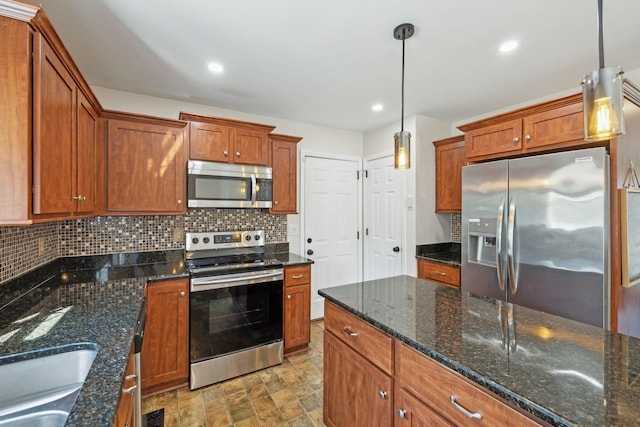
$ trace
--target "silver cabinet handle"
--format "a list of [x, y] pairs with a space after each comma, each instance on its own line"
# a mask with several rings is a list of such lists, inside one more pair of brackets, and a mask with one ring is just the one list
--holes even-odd
[[123, 388], [122, 390], [123, 394], [130, 394], [134, 392], [134, 391], [137, 387], [137, 385], [134, 385], [128, 388]]
[[351, 337], [356, 338], [354, 337], [358, 337], [359, 333], [353, 332], [350, 330], [348, 326], [344, 326], [343, 328], [343, 332], [344, 332]]
[[304, 277], [304, 275], [302, 274], [298, 275], [293, 275], [292, 278], [295, 279], [299, 279]]
[[179, 199], [179, 201], [178, 199], [176, 203], [178, 204], [182, 204], [182, 200]]
[[438, 271], [434, 271], [434, 274], [442, 276], [445, 276], [446, 274], [446, 273]]
[[238, 151], [235, 153], [236, 157], [240, 157], [240, 155], [241, 155], [239, 151]]
[[228, 156], [228, 151], [226, 150], [224, 150], [223, 153], [225, 157]]
[[186, 295], [185, 291], [181, 291], [179, 295], [181, 296], [179, 297], [184, 297]]
[[519, 138], [518, 137], [514, 137], [513, 139], [513, 143], [516, 144], [519, 142]]
[[527, 142], [531, 141], [532, 138], [530, 134], [526, 134], [528, 135], [525, 135], [525, 139]]
[[80, 196], [73, 196], [73, 199], [76, 200], [80, 200]]
[[278, 206], [276, 205], [278, 205], [278, 201], [274, 201], [274, 203], [273, 201], [274, 205]]
[[384, 400], [387, 396], [387, 392], [385, 391], [380, 390], [378, 393], [379, 397]]
[[482, 418], [482, 414], [478, 412], [472, 413], [467, 410], [456, 402], [456, 396], [454, 395], [450, 395], [450, 401], [451, 405], [455, 407], [455, 408], [469, 418], [481, 420]]
[[400, 408], [402, 409], [398, 409], [398, 414], [399, 418], [404, 419], [406, 418], [407, 411], [408, 410]]
[[291, 298], [291, 295], [287, 295], [287, 299], [290, 300], [291, 300], [292, 296]]
[[127, 375], [125, 378], [125, 380], [134, 380], [138, 377], [134, 374], [130, 374], [132, 375]]

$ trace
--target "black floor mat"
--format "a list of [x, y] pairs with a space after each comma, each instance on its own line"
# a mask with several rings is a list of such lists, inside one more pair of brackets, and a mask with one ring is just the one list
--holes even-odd
[[164, 427], [164, 409], [158, 409], [160, 410], [153, 411], [144, 415], [143, 418], [143, 427]]

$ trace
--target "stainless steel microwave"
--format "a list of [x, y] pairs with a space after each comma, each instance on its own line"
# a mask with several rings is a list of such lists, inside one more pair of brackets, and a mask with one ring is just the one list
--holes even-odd
[[222, 208], [272, 208], [272, 167], [220, 163], [200, 161], [189, 161], [187, 175], [188, 208], [205, 208], [209, 207]]

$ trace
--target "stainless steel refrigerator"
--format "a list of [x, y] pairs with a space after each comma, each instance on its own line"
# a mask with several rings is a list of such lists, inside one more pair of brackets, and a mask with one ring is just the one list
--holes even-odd
[[603, 147], [476, 164], [462, 168], [462, 257], [461, 286], [463, 290], [487, 296], [605, 328], [609, 325], [609, 158]]

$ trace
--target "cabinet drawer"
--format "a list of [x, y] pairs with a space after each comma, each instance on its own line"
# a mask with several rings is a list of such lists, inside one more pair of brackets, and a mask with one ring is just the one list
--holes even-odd
[[325, 302], [324, 314], [325, 316], [324, 323], [325, 329], [331, 332], [341, 340], [368, 359], [381, 369], [389, 374], [393, 374], [393, 339], [355, 316], [330, 303]]
[[[431, 406], [438, 412], [456, 424], [462, 425], [493, 426], [537, 426], [541, 425], [522, 414], [494, 396], [474, 385], [456, 373], [401, 343], [397, 344], [396, 364], [396, 374], [397, 384]], [[471, 413], [481, 414], [481, 419], [469, 418], [455, 404]], [[422, 371], [423, 375], [415, 374]]]
[[418, 276], [419, 278], [431, 280], [445, 284], [451, 285], [456, 288], [460, 288], [460, 269], [457, 267], [435, 262], [431, 262], [420, 259], [418, 263]]
[[290, 286], [302, 284], [309, 284], [311, 281], [311, 270], [310, 265], [301, 265], [303, 266], [289, 267], [285, 268], [284, 272], [285, 280], [285, 286]]

